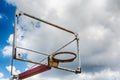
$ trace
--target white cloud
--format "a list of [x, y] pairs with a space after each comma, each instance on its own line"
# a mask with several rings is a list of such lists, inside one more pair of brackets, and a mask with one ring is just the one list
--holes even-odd
[[109, 69], [105, 69], [107, 70], [104, 70], [100, 72], [96, 72], [92, 74], [90, 73], [83, 73], [79, 75], [78, 76], [76, 79], [72, 79], [75, 80], [119, 80], [120, 78], [120, 72], [118, 71], [113, 71]]
[[0, 19], [3, 19], [4, 18], [3, 22], [5, 20], [8, 20], [8, 17], [4, 14], [0, 14]]
[[3, 48], [2, 52], [4, 56], [11, 56], [12, 54], [12, 48], [13, 38], [13, 34], [10, 34], [10, 35], [7, 41], [10, 45], [8, 45]]
[[[13, 74], [16, 75], [20, 73], [20, 71], [15, 68], [17, 67], [13, 66]], [[6, 68], [11, 74], [11, 64], [10, 66], [6, 66]]]
[[8, 78], [4, 78], [4, 74], [0, 72], [0, 80], [10, 80]]
[[34, 75], [36, 76], [33, 76], [29, 78], [25, 79], [28, 80], [38, 80], [36, 79], [45, 80], [59, 80], [61, 79], [47, 77], [48, 78], [44, 77], [43, 77], [39, 75]]
[[12, 54], [12, 46], [5, 46], [2, 51], [3, 55], [6, 56], [11, 56]]
[[0, 72], [0, 78], [4, 77], [3, 76], [2, 72], [1, 74]]
[[90, 41], [90, 39], [95, 40], [104, 40], [108, 35], [109, 37], [110, 31], [103, 26], [96, 26], [98, 27], [94, 26], [92, 26], [88, 28], [84, 31], [83, 35], [84, 34], [83, 36], [89, 39]]
[[2, 19], [2, 15], [0, 13], [0, 19]]
[[[115, 79], [119, 79], [118, 75], [120, 75], [120, 73], [115, 71], [107, 70], [103, 70], [104, 68], [108, 67], [112, 69], [118, 70], [118, 68], [120, 64], [120, 57], [119, 59], [120, 53], [119, 55], [120, 51], [119, 49], [120, 45], [120, 36], [119, 38], [120, 31], [120, 27], [119, 20], [120, 22], [119, 10], [119, 6], [115, 4], [118, 4], [116, 0], [89, 0], [91, 1], [85, 0], [70, 0], [72, 1], [66, 0], [67, 1], [61, 0], [48, 0], [50, 1], [44, 0], [40, 0], [42, 1], [37, 0], [33, 1], [34, 0], [25, 0], [27, 1], [21, 0], [17, 0], [19, 1], [13, 0], [7, 0], [8, 3], [12, 4], [17, 6], [17, 8], [23, 11], [33, 15], [39, 17], [46, 19], [46, 20], [57, 24], [74, 31], [79, 33], [80, 35], [80, 49], [82, 62], [82, 66], [84, 66], [84, 71], [87, 71], [89, 68], [89, 71], [94, 71], [93, 67], [97, 68], [99, 67], [100, 69], [103, 68], [101, 72], [99, 74], [99, 72], [94, 74], [84, 73], [79, 76], [83, 78], [83, 80], [99, 80], [97, 79], [103, 80], [100, 78], [107, 79], [113, 79], [114, 75], [116, 77]], [[63, 34], [65, 33], [60, 33], [56, 30], [52, 28], [43, 29], [41, 26], [41, 30], [35, 29], [32, 28], [34, 27], [29, 27], [30, 31], [26, 32], [19, 29], [18, 34], [21, 34], [18, 39], [18, 45], [19, 45], [40, 51], [46, 51], [47, 53], [54, 50], [59, 45], [60, 39], [67, 37]], [[32, 25], [31, 24], [30, 25], [24, 17], [24, 23], [28, 26]], [[55, 32], [58, 37], [59, 35], [59, 38], [54, 39], [53, 35], [54, 35]], [[9, 37], [8, 41], [11, 45], [12, 38]], [[4, 54], [8, 54], [10, 52], [5, 50]], [[33, 55], [28, 55], [28, 58], [33, 58]], [[54, 44], [54, 41], [59, 41], [59, 42]], [[38, 42], [40, 43], [33, 44], [33, 42]], [[44, 41], [47, 43], [42, 43], [42, 41]], [[104, 78], [105, 73], [107, 74]], [[92, 70], [91, 68], [90, 66], [92, 66]], [[82, 78], [78, 78], [76, 79], [80, 79]], [[61, 74], [58, 75], [62, 75], [62, 72]], [[68, 49], [71, 50], [71, 48]], [[36, 58], [35, 55], [34, 58]]]
[[13, 42], [13, 34], [10, 34], [10, 35], [7, 41], [11, 46]]

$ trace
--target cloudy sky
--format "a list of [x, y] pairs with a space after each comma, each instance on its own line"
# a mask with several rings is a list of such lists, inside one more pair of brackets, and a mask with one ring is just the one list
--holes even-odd
[[[14, 14], [16, 9], [18, 9], [22, 11], [35, 16], [46, 20], [64, 27], [68, 29], [78, 33], [80, 38], [80, 47], [81, 61], [82, 73], [77, 75], [76, 74], [58, 70], [54, 69], [39, 75], [34, 76], [28, 79], [29, 80], [64, 80], [68, 79], [75, 80], [120, 80], [120, 57], [119, 59], [120, 53], [120, 36], [119, 38], [120, 33], [119, 28], [120, 30], [120, 23], [119, 25], [120, 19], [120, 10], [120, 5], [119, 7], [120, 1], [118, 0], [33, 0], [0, 0], [0, 28], [1, 26], [0, 33], [0, 80], [9, 80], [10, 76], [10, 69], [11, 51], [13, 30], [14, 20]], [[49, 40], [51, 43], [53, 40], [53, 36], [49, 36], [49, 32], [54, 31], [50, 34], [52, 34], [56, 33], [60, 38], [55, 39], [54, 41], [58, 41], [58, 39], [65, 38], [67, 36], [62, 34], [64, 33], [60, 33], [55, 29], [48, 28], [44, 30], [45, 29], [38, 29], [42, 27], [38, 26], [35, 29], [29, 28], [28, 32], [22, 31], [17, 31], [21, 34], [22, 34], [18, 41], [20, 42], [19, 45], [23, 45], [23, 46], [38, 50], [40, 48], [42, 49], [41, 50], [45, 51], [43, 46], [33, 44], [29, 44], [27, 43], [32, 43], [32, 41], [36, 42], [38, 40], [38, 35], [43, 32], [47, 32], [44, 35], [39, 37], [42, 38], [45, 36], [46, 41], [48, 41], [47, 39], [50, 38]], [[18, 73], [24, 70], [29, 67], [27, 66], [30, 64], [26, 64], [21, 62], [16, 62], [14, 68], [14, 73]], [[46, 48], [48, 51], [56, 48], [57, 42], [56, 44], [50, 43], [44, 44], [50, 46]], [[28, 36], [30, 33], [29, 29], [30, 31], [31, 29], [34, 35]], [[27, 23], [26, 19], [25, 22], [26, 25], [31, 25], [31, 23]], [[29, 55], [26, 57], [30, 58], [34, 55]], [[36, 31], [42, 31], [39, 33]], [[71, 49], [71, 47], [67, 49]], [[25, 19], [27, 18], [22, 17]], [[21, 66], [18, 65], [21, 64]]]

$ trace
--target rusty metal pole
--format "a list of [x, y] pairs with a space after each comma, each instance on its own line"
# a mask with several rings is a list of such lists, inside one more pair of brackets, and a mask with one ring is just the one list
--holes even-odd
[[52, 26], [60, 29], [70, 33], [75, 35], [76, 33], [70, 30], [69, 30], [57, 25], [44, 20], [36, 17], [23, 12], [19, 11], [19, 16], [24, 15], [32, 18], [42, 22]]

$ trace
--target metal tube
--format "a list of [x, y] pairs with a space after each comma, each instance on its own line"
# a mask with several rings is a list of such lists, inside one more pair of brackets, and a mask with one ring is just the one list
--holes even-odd
[[61, 27], [55, 24], [51, 23], [39, 18], [37, 18], [33, 16], [26, 13], [22, 13], [22, 14], [32, 18], [42, 22], [52, 26], [60, 29], [70, 33], [75, 35], [75, 33], [74, 32], [67, 29]]
[[15, 41], [16, 32], [16, 28], [17, 22], [16, 11], [15, 13], [14, 24], [14, 28], [13, 39], [12, 50], [12, 54], [11, 67], [11, 75], [13, 75], [13, 60], [14, 62], [13, 58], [15, 57], [15, 47], [16, 39]]
[[49, 56], [48, 54], [43, 53], [36, 51], [24, 48], [16, 46], [18, 47], [15, 48], [17, 48], [29, 51], [37, 53], [42, 55]]
[[78, 35], [76, 35], [77, 41], [77, 49], [78, 61], [78, 70], [80, 70], [80, 65], [81, 65], [80, 61], [80, 57], [79, 44], [79, 40]]
[[30, 60], [22, 59], [16, 58], [16, 60], [18, 60], [31, 63], [41, 65], [46, 65], [44, 64], [39, 62], [35, 62]]
[[63, 46], [57, 50], [52, 54], [50, 55], [52, 55], [57, 52], [59, 51], [68, 45], [76, 40], [76, 38], [74, 39]]
[[69, 71], [70, 72], [74, 72], [75, 74], [76, 70], [68, 69], [69, 68], [57, 67], [53, 67], [61, 70]]

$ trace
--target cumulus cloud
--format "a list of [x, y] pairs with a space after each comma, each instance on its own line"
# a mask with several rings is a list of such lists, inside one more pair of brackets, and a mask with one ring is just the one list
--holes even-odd
[[[3, 19], [3, 21], [5, 21], [8, 20], [8, 17], [5, 14], [0, 14], [0, 19]], [[4, 19], [3, 19], [4, 18]]]
[[[16, 75], [20, 73], [20, 71], [15, 68], [17, 67], [13, 66], [13, 74]], [[6, 68], [10, 73], [11, 71], [11, 64], [10, 66], [6, 66]]]
[[0, 13], [0, 19], [2, 19], [2, 15]]
[[3, 50], [2, 51], [3, 55], [6, 56], [11, 56], [12, 54], [12, 46], [5, 46]]
[[11, 46], [13, 42], [13, 34], [10, 34], [10, 35], [7, 41]]
[[8, 78], [4, 78], [3, 72], [2, 74], [0, 71], [0, 80], [10, 80]]
[[119, 80], [120, 78], [120, 72], [118, 71], [113, 71], [109, 69], [106, 69], [99, 72], [97, 72], [90, 74], [92, 73], [83, 73], [76, 77], [78, 78], [74, 79], [72, 80], [80, 80], [78, 79], [83, 80]]
[[[120, 36], [119, 38], [120, 31], [120, 27], [119, 21], [120, 23], [119, 8], [119, 0], [89, 0], [91, 1], [85, 0], [70, 0], [72, 1], [66, 0], [67, 1], [61, 0], [62, 1], [56, 0], [48, 0], [50, 1], [43, 0], [39, 1], [27, 0], [26, 1], [22, 0], [17, 0], [19, 1], [13, 0], [5, 0], [9, 3], [15, 5], [18, 9], [28, 13], [37, 17], [40, 17], [45, 19], [46, 20], [65, 27], [66, 28], [76, 32], [79, 33], [80, 37], [80, 49], [82, 64], [82, 68], [83, 72], [94, 72], [99, 71], [98, 73], [92, 74], [87, 73], [83, 74], [81, 74], [81, 78], [83, 75], [83, 80], [86, 78], [84, 77], [89, 77], [89, 78], [85, 80], [98, 80], [101, 75], [103, 79], [109, 79], [110, 76], [113, 80], [114, 75], [115, 77], [114, 79], [120, 78], [117, 76], [115, 76], [115, 74], [119, 75], [119, 71], [120, 63], [119, 52], [120, 54], [119, 46], [120, 48]], [[59, 41], [61, 39], [67, 37], [63, 34], [65, 33], [60, 33], [55, 29], [51, 28], [43, 29], [42, 27], [36, 28], [38, 29], [33, 29], [33, 27], [30, 27], [29, 30], [33, 30], [26, 33], [24, 32], [26, 31], [21, 31], [21, 29], [19, 29], [18, 34], [20, 33], [21, 34], [18, 40], [19, 44], [17, 45], [20, 45], [34, 49], [42, 51], [47, 51], [45, 52], [53, 51], [59, 43], [59, 42], [55, 44], [49, 43], [49, 42]], [[49, 41], [48, 43], [42, 44], [42, 43], [32, 44], [34, 40], [34, 42], [48, 41], [48, 38], [50, 38]], [[59, 38], [54, 39], [52, 35], [54, 34], [55, 32]], [[26, 25], [30, 26], [31, 24], [25, 21], [28, 21], [26, 20], [23, 22], [27, 23]], [[104, 72], [105, 73], [109, 75], [105, 76], [107, 78], [104, 78]], [[32, 58], [33, 55], [29, 55], [28, 58]], [[106, 70], [104, 69], [109, 68], [113, 70]], [[11, 39], [9, 39], [8, 42], [11, 42]], [[69, 48], [67, 49], [71, 50], [73, 49]], [[42, 34], [44, 32], [47, 34]], [[51, 35], [47, 35], [49, 34], [49, 31]], [[46, 45], [50, 45], [48, 46], [46, 48]], [[44, 39], [43, 41], [42, 39], [43, 37]], [[61, 74], [58, 75], [62, 75], [62, 72]], [[40, 38], [42, 38], [41, 39], [37, 39]], [[98, 76], [99, 73], [100, 76]], [[42, 35], [39, 34], [41, 33]], [[97, 77], [92, 77], [95, 76]]]
[[12, 54], [12, 48], [13, 38], [13, 34], [10, 34], [10, 35], [7, 41], [9, 45], [5, 46], [2, 51], [3, 55], [6, 56], [11, 56]]
[[48, 78], [40, 76], [41, 75], [35, 75], [35, 76], [25, 79], [28, 80], [33, 80], [37, 79], [46, 80], [59, 80], [61, 79], [53, 78], [48, 77]]

